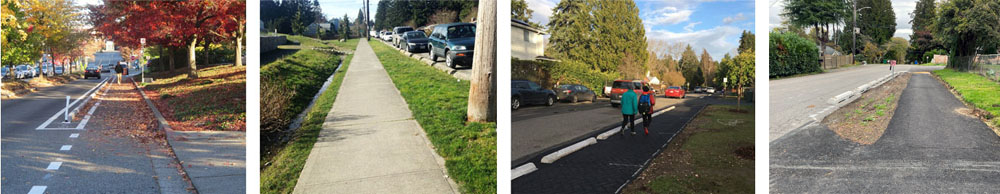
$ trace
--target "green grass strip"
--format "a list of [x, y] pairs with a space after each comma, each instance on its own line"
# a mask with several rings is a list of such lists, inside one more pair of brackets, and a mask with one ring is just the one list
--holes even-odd
[[935, 70], [933, 73], [949, 84], [952, 87], [961, 95], [964, 101], [973, 105], [977, 108], [984, 110], [992, 114], [994, 118], [990, 118], [995, 126], [1000, 127], [1000, 83], [995, 82], [975, 73], [960, 72], [949, 69]]
[[463, 193], [496, 193], [496, 158], [497, 152], [496, 123], [480, 123], [466, 122], [467, 105], [470, 82], [457, 79], [448, 74], [417, 60], [404, 55], [377, 40], [369, 42], [379, 59], [406, 101], [418, 122], [426, 132], [437, 151], [446, 161], [447, 173], [461, 186]]

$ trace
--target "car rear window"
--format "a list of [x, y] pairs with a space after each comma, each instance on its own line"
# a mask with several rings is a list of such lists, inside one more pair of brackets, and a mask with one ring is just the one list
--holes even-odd
[[625, 81], [615, 81], [612, 87], [615, 88], [626, 89], [630, 86], [628, 84], [632, 83], [631, 82]]
[[424, 33], [422, 32], [413, 32], [411, 33], [406, 33], [407, 38], [424, 38], [426, 37]]
[[557, 88], [564, 89], [571, 89], [572, 87], [572, 85], [561, 85]]
[[674, 86], [670, 86], [672, 87], [668, 87], [668, 89], [682, 89], [680, 87]]
[[406, 27], [404, 28], [400, 28], [396, 30], [396, 32], [397, 34], [410, 31], [413, 31], [413, 28]]

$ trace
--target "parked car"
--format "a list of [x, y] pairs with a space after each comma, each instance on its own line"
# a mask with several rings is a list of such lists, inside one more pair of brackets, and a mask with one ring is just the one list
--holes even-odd
[[471, 66], [475, 41], [476, 27], [474, 23], [453, 23], [449, 24], [443, 24], [435, 26], [429, 39], [431, 47], [430, 53], [432, 60], [436, 62], [438, 57], [444, 57], [448, 67], [455, 68], [459, 65], [467, 66]]
[[113, 69], [111, 65], [113, 63], [109, 62], [106, 62], [101, 64], [101, 69], [100, 67], [101, 72], [111, 72], [112, 68]]
[[39, 76], [42, 71], [41, 70], [39, 66], [29, 66], [29, 69], [31, 69], [32, 75], [32, 77], [36, 77]]
[[705, 93], [714, 94], [716, 91], [714, 87], [708, 87], [704, 89], [705, 91]]
[[405, 32], [413, 31], [414, 30], [412, 27], [406, 26], [399, 26], [393, 28], [393, 33], [392, 40], [393, 46], [398, 47], [396, 48], [401, 48], [400, 46], [402, 37]]
[[637, 94], [641, 93], [642, 86], [648, 86], [648, 83], [638, 80], [615, 80], [612, 85], [612, 88], [610, 97], [612, 106], [616, 107], [620, 106], [622, 94], [624, 94], [628, 89], [629, 85], [631, 85], [633, 89], [639, 90], [641, 92], [637, 92]]
[[6, 78], [9, 72], [9, 71], [8, 67], [3, 67], [1, 68], [0, 69], [0, 78]]
[[513, 111], [519, 108], [523, 105], [532, 104], [544, 104], [551, 107], [556, 101], [556, 93], [552, 90], [546, 89], [531, 81], [523, 80], [512, 80], [511, 87], [512, 85], [511, 94], [512, 92], [511, 107]]
[[402, 45], [407, 52], [411, 52], [418, 51], [423, 52], [428, 50], [428, 40], [426, 34], [422, 31], [410, 31], [404, 33], [403, 39], [404, 45]]
[[700, 86], [696, 86], [693, 91], [695, 93], [700, 93], [704, 92], [704, 88]]
[[54, 74], [59, 75], [61, 75], [65, 73], [64, 71], [64, 67], [60, 65], [61, 66], [54, 66]]
[[27, 65], [17, 65], [13, 71], [14, 71], [15, 77], [17, 79], [22, 79], [32, 77], [30, 67]]
[[97, 79], [101, 79], [101, 70], [100, 66], [95, 64], [91, 64], [86, 67], [84, 73], [84, 78], [86, 79], [90, 77], [96, 77]]
[[684, 98], [686, 97], [686, 92], [682, 87], [678, 86], [670, 86], [664, 91], [664, 95], [667, 97]]
[[596, 101], [597, 96], [595, 92], [585, 86], [581, 85], [573, 84], [563, 84], [565, 85], [560, 85], [554, 89], [557, 95], [557, 99], [563, 101], [568, 101], [574, 103], [583, 100], [594, 102]]

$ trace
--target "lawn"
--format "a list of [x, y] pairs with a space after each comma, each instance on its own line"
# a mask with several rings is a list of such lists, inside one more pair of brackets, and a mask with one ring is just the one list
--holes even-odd
[[623, 193], [754, 193], [754, 110], [752, 106], [743, 107], [744, 112], [734, 112], [735, 106], [711, 105], [703, 110], [670, 144], [633, 183], [629, 185]]
[[190, 78], [185, 72], [165, 72], [146, 76], [156, 78], [154, 82], [144, 85], [145, 90], [152, 99], [174, 130], [206, 130], [245, 131], [246, 113], [246, 67], [229, 64], [212, 66], [204, 66], [197, 70], [199, 78]]
[[[965, 72], [958, 72], [951, 69], [935, 70], [933, 73], [943, 80], [961, 95], [963, 101], [992, 114], [985, 117], [988, 121], [992, 122], [994, 128], [1000, 128], [1000, 83], [992, 81], [978, 74]], [[997, 134], [1000, 135], [1000, 130]]]
[[[318, 98], [307, 114], [301, 126], [296, 131], [289, 142], [275, 142], [276, 145], [262, 145], [261, 170], [261, 193], [292, 193], [300, 173], [317, 139], [319, 133], [322, 129], [322, 125], [329, 111], [334, 103], [345, 74], [353, 56], [346, 55], [340, 69], [335, 72], [334, 79], [328, 87]], [[285, 76], [293, 75], [313, 77], [309, 80], [284, 80], [276, 83], [291, 86], [296, 83], [295, 87], [309, 87], [310, 92], [303, 92], [297, 103], [301, 105], [295, 109], [289, 108], [288, 113], [295, 113], [287, 116], [294, 116], [308, 105], [310, 99], [319, 90], [329, 73], [321, 75], [317, 72], [297, 72], [285, 71]], [[324, 61], [335, 60], [339, 62], [339, 58], [332, 54], [309, 50], [304, 50], [295, 55], [279, 60], [267, 65], [273, 68], [289, 68], [286, 66], [298, 66], [304, 64], [308, 67], [323, 66], [331, 66], [335, 68], [338, 63], [320, 63]], [[287, 122], [278, 126], [288, 126]], [[354, 39], [354, 45], [358, 41]], [[262, 99], [262, 103], [266, 102]]]
[[496, 162], [497, 150], [496, 123], [474, 123], [466, 122], [467, 103], [470, 81], [458, 81], [450, 75], [413, 58], [409, 57], [375, 40], [369, 42], [381, 62], [413, 112], [415, 118], [426, 132], [430, 140], [437, 149], [438, 154], [445, 159], [449, 176], [460, 185], [464, 193], [496, 193], [497, 179]]

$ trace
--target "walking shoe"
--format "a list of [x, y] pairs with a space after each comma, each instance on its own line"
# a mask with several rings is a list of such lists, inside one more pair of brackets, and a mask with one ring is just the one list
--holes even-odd
[[634, 129], [631, 133], [633, 136], [636, 135], [636, 131], [635, 133]]
[[649, 135], [648, 127], [644, 127], [645, 131], [645, 135]]

